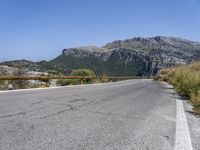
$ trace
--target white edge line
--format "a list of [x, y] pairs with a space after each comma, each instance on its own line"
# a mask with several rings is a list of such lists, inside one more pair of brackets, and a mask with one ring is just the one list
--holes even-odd
[[191, 142], [190, 132], [189, 131], [188, 124], [186, 116], [184, 109], [183, 102], [180, 100], [176, 99], [176, 128], [175, 145], [175, 150], [193, 150]]
[[[106, 83], [100, 83], [86, 84], [75, 85], [61, 86], [50, 87], [38, 88], [34, 88], [24, 89], [10, 90], [0, 91], [0, 93], [4, 93], [17, 92], [27, 91], [42, 90], [57, 89], [62, 88], [68, 88], [77, 87], [81, 87], [91, 85], [95, 85], [93, 86], [97, 85], [101, 85], [113, 83], [117, 83], [115, 82], [108, 82]], [[125, 80], [123, 81], [127, 81], [129, 80]], [[122, 81], [118, 81], [118, 83], [120, 82]], [[135, 79], [130, 79], [133, 80]]]
[[70, 87], [68, 88], [73, 87], [80, 87], [88, 85], [102, 85], [106, 83], [97, 83], [95, 84], [87, 84], [75, 85], [61, 86], [50, 87], [38, 88], [33, 88], [25, 89], [11, 90], [0, 91], [0, 93], [6, 93], [15, 92], [30, 91], [39, 90], [43, 90], [54, 89], [65, 88]]
[[[87, 84], [75, 85], [61, 86], [50, 87], [38, 88], [34, 88], [24, 89], [10, 90], [0, 91], [0, 93], [5, 93], [18, 92], [27, 91], [42, 90], [57, 89], [62, 88], [66, 88], [70, 87], [68, 88], [76, 87], [80, 87], [85, 86], [92, 85], [96, 86], [94, 85], [101, 85], [113, 83], [121, 82], [123, 81], [116, 81], [118, 82], [113, 82], [101, 83]], [[137, 80], [135, 79], [131, 79], [129, 80], [122, 80], [124, 81]], [[142, 80], [144, 79], [139, 79]]]

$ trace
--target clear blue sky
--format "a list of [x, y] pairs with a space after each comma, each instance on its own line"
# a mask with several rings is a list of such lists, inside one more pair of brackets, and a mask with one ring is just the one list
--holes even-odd
[[15, 59], [27, 59], [35, 61], [45, 59], [49, 60], [60, 54], [63, 48], [78, 47], [88, 45], [94, 45], [101, 46], [114, 40], [123, 39], [140, 36], [147, 37], [159, 35], [180, 37], [196, 41], [200, 41], [200, 0], [0, 0], [0, 61]]

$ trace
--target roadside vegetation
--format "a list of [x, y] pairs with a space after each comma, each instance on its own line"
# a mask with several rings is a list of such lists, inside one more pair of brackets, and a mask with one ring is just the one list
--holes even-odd
[[[41, 80], [15, 80], [11, 81], [5, 80], [0, 81], [0, 90], [17, 89], [26, 89], [31, 88], [46, 87], [51, 85], [54, 86], [58, 85], [59, 86], [75, 85], [82, 84], [88, 84], [102, 82], [102, 83], [107, 82], [108, 82], [108, 79], [104, 75], [101, 80], [101, 82], [99, 79], [92, 78], [94, 77], [96, 77], [95, 73], [92, 70], [88, 69], [82, 69], [74, 70], [69, 74], [67, 75], [72, 76], [74, 76], [83, 77], [82, 79], [62, 79], [56, 80], [58, 79], [47, 80], [43, 80], [42, 78], [45, 77], [55, 77], [59, 76], [61, 77], [65, 75], [57, 71], [51, 70], [49, 70], [45, 72], [29, 72], [26, 70], [22, 68], [7, 67], [7, 70], [3, 71], [0, 72], [0, 76], [31, 76], [29, 77], [34, 76], [41, 77], [41, 78]], [[84, 78], [85, 77], [93, 77], [88, 79], [84, 79]], [[13, 88], [8, 88], [11, 86]]]
[[[10, 85], [11, 85], [12, 88], [9, 89], [20, 89], [37, 88], [46, 87], [49, 83], [50, 82], [39, 80], [41, 81], [31, 80], [15, 80], [11, 81], [5, 80], [4, 81], [0, 81], [0, 90], [8, 90]], [[13, 68], [8, 68], [11, 70], [4, 71], [6, 70], [0, 72], [0, 76], [21, 76], [19, 77], [26, 76], [39, 76], [43, 77], [47, 76], [58, 76], [59, 74], [55, 71], [50, 71], [39, 74], [34, 74], [30, 75], [28, 71], [24, 69], [19, 67], [15, 68], [11, 67]]]
[[194, 107], [193, 110], [194, 108], [195, 113], [199, 114], [200, 116], [200, 62], [195, 62], [195, 63], [172, 68], [166, 69], [162, 69], [159, 73], [155, 78], [157, 80], [165, 81], [173, 85], [176, 90], [180, 95], [184, 96], [189, 99]]
[[[57, 85], [63, 86], [70, 85], [86, 84], [93, 83], [95, 82], [95, 79], [83, 79], [85, 80], [77, 79], [61, 79], [56, 81]], [[88, 77], [94, 77], [96, 76], [94, 72], [92, 70], [86, 69], [78, 69], [80, 70], [75, 70], [71, 72], [70, 76], [75, 76], [86, 77], [90, 76]]]
[[[24, 89], [29, 87], [29, 82], [24, 80], [19, 80], [17, 81], [0, 81], [0, 90], [7, 90], [10, 83], [10, 86], [11, 84], [14, 89], [19, 89], [24, 88]], [[12, 75], [17, 76], [23, 76], [25, 74], [25, 70], [24, 70], [20, 68], [16, 68], [16, 70], [12, 72]], [[7, 76], [11, 75], [11, 73], [2, 73], [1, 75]]]

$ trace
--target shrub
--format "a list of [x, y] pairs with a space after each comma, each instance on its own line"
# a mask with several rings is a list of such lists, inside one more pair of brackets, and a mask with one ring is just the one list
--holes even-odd
[[77, 70], [73, 70], [71, 74], [69, 75], [72, 76], [84, 76], [82, 77], [87, 76], [93, 77], [96, 76], [94, 72], [92, 70], [86, 69], [81, 69]]
[[[81, 69], [77, 70], [71, 71], [73, 72], [69, 75], [72, 76], [88, 77], [94, 77], [96, 76], [94, 72], [92, 70], [86, 69]], [[81, 79], [61, 79], [56, 81], [57, 85], [63, 86], [70, 85], [74, 85], [81, 84]], [[95, 81], [92, 79], [84, 79], [83, 82], [85, 84], [92, 83]]]
[[79, 79], [61, 79], [57, 80], [56, 84], [62, 86], [73, 85], [77, 85], [81, 83]]
[[52, 76], [59, 75], [61, 74], [57, 71], [53, 70], [48, 70], [47, 72], [49, 76]]

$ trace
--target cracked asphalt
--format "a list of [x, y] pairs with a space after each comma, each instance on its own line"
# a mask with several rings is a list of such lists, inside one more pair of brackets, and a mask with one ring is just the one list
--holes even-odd
[[176, 102], [173, 94], [173, 90], [169, 88], [164, 84], [150, 80], [130, 80], [118, 82], [95, 85], [89, 85], [39, 90], [17, 91], [16, 92], [0, 93], [0, 149], [3, 150], [89, 150], [170, 150], [174, 149], [175, 138], [176, 116]]

